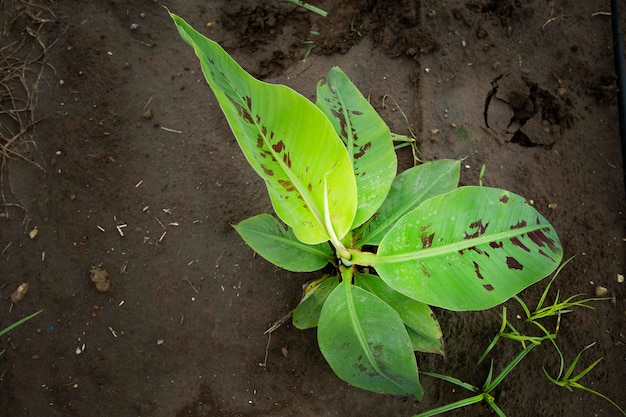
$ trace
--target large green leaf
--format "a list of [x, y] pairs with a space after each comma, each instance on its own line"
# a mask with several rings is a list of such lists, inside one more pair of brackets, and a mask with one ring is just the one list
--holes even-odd
[[358, 245], [378, 245], [387, 232], [406, 214], [416, 208], [423, 202], [432, 197], [454, 190], [458, 185], [460, 170], [460, 160], [437, 160], [413, 167], [399, 174], [394, 180], [386, 199], [375, 215], [374, 219], [367, 226], [363, 233], [364, 237]]
[[317, 105], [324, 113], [333, 125], [345, 145], [354, 167], [358, 196], [357, 212], [352, 227], [354, 228], [365, 222], [373, 215], [383, 202], [389, 190], [396, 173], [397, 161], [389, 128], [369, 103], [339, 67], [333, 67], [328, 73], [326, 81], [319, 81], [317, 88]]
[[379, 276], [368, 274], [357, 273], [355, 275], [355, 284], [375, 295], [388, 304], [397, 312], [405, 324], [414, 350], [423, 352], [444, 354], [443, 347], [442, 332], [438, 322], [431, 309], [428, 305], [410, 298], [394, 290], [385, 283]]
[[354, 286], [344, 275], [343, 280], [326, 299], [319, 318], [318, 341], [321, 351], [334, 372], [342, 379], [352, 385], [375, 392], [403, 395], [410, 394], [420, 400], [424, 392], [419, 382], [416, 362], [411, 343], [404, 324], [396, 311], [378, 297], [359, 287]]
[[550, 223], [521, 197], [505, 190], [483, 187], [463, 187], [448, 193], [429, 199], [413, 211], [403, 217], [383, 239], [377, 255], [369, 260], [387, 284], [396, 290], [418, 301], [452, 310], [477, 310], [490, 308], [502, 302], [551, 273], [559, 264], [562, 258], [562, 249], [558, 236]]
[[250, 247], [269, 262], [287, 270], [297, 272], [309, 272], [321, 269], [334, 259], [334, 255], [328, 243], [310, 245], [303, 243], [297, 239], [291, 228], [285, 228], [283, 224], [273, 216], [266, 213], [249, 218], [234, 226], [236, 230]]
[[317, 284], [307, 292], [296, 308], [293, 313], [292, 321], [295, 327], [302, 330], [318, 326], [320, 313], [323, 305], [327, 298], [333, 290], [339, 283], [339, 275], [327, 277]]
[[[327, 241], [334, 232], [340, 240], [351, 228], [356, 210], [357, 199], [354, 172], [347, 151], [325, 115], [309, 100], [285, 86], [268, 84], [255, 79], [246, 72], [215, 42], [208, 39], [196, 31], [177, 15], [171, 15], [182, 38], [193, 47], [200, 61], [204, 75], [215, 95], [243, 152], [254, 169], [265, 181], [275, 211], [284, 222], [293, 228], [295, 234], [302, 242], [313, 244]], [[333, 230], [329, 231], [325, 223], [324, 201], [327, 197], [330, 223]]]

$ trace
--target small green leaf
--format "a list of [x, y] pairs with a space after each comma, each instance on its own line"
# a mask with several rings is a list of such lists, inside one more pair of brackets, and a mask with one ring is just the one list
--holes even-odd
[[402, 218], [390, 232], [383, 238], [377, 255], [371, 259], [374, 267], [388, 285], [413, 299], [432, 305], [452, 310], [477, 310], [490, 308], [506, 300], [549, 274], [559, 265], [563, 253], [558, 236], [550, 223], [521, 197], [504, 190], [485, 187], [464, 187], [430, 199]]
[[403, 172], [396, 177], [386, 199], [375, 215], [372, 221], [362, 233], [364, 237], [358, 245], [379, 245], [381, 240], [385, 235], [404, 215], [413, 210], [429, 198], [457, 189], [460, 172], [460, 162], [456, 160], [437, 160], [413, 167]]
[[359, 287], [355, 287], [344, 277], [343, 281], [334, 289], [325, 302], [320, 315], [318, 330], [318, 341], [321, 351], [334, 372], [342, 379], [352, 385], [375, 392], [403, 395], [410, 394], [418, 399], [422, 399], [423, 389], [419, 383], [417, 367], [411, 343], [404, 324], [396, 311], [378, 297]]
[[428, 305], [412, 299], [394, 290], [390, 287], [379, 277], [375, 275], [357, 273], [355, 276], [355, 284], [375, 295], [388, 304], [398, 313], [405, 324], [414, 350], [423, 352], [444, 354], [443, 347], [443, 336], [440, 326], [431, 309]]
[[309, 272], [319, 270], [334, 259], [334, 255], [329, 245], [325, 243], [314, 245], [310, 245], [300, 242], [296, 237], [291, 228], [285, 228], [281, 222], [270, 214], [262, 214], [247, 219], [234, 226], [236, 230], [248, 245], [261, 256], [270, 262], [289, 271], [300, 272]]
[[330, 237], [324, 218], [324, 199], [327, 198], [333, 232], [341, 239], [350, 231], [356, 211], [357, 191], [352, 164], [346, 150], [331, 124], [321, 110], [304, 97], [286, 86], [269, 84], [256, 80], [244, 70], [215, 42], [210, 40], [195, 30], [179, 17], [171, 14], [181, 36], [194, 50], [200, 61], [205, 78], [213, 91], [246, 158], [258, 174], [264, 179], [275, 211], [284, 222], [292, 227], [297, 238], [305, 243], [314, 244], [328, 241]]
[[336, 275], [325, 279], [308, 291], [294, 311], [292, 321], [295, 327], [302, 330], [317, 327], [322, 307], [327, 298], [335, 287], [339, 284], [339, 276]]
[[325, 114], [344, 143], [353, 165], [356, 179], [358, 201], [357, 210], [352, 228], [359, 226], [369, 219], [373, 215], [383, 202], [388, 192], [396, 174], [397, 161], [389, 128], [371, 105], [339, 67], [333, 67], [329, 72], [326, 81], [319, 81], [317, 88], [317, 105]]

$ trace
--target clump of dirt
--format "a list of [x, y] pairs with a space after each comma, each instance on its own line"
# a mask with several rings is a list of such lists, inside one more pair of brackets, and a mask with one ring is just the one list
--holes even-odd
[[95, 284], [97, 290], [101, 292], [105, 292], [109, 291], [111, 283], [110, 280], [110, 276], [108, 272], [100, 265], [96, 265], [98, 266], [93, 266], [90, 270], [90, 277], [91, 281]]
[[389, 54], [393, 56], [400, 56], [404, 55], [416, 57], [433, 50], [439, 45], [436, 39], [420, 25], [420, 10], [418, 4], [412, 1], [403, 0], [396, 2], [376, 2], [372, 12], [371, 22], [372, 38], [377, 46], [379, 46]]
[[[557, 90], [557, 97], [549, 91], [540, 87], [538, 83], [533, 81], [527, 76], [523, 75], [518, 79], [509, 80], [510, 74], [501, 74], [491, 82], [492, 88], [485, 99], [484, 118], [485, 126], [490, 130], [490, 116], [504, 117], [508, 120], [496, 120], [496, 125], [505, 122], [506, 127], [498, 132], [508, 138], [510, 142], [526, 147], [542, 146], [550, 150], [561, 138], [562, 130], [571, 126], [574, 118], [571, 114], [572, 103], [565, 95], [564, 89]], [[510, 107], [505, 115], [499, 114], [498, 110], [494, 111], [491, 107], [497, 100], [500, 107], [504, 104]]]
[[325, 54], [344, 53], [361, 40], [364, 30], [363, 13], [369, 6], [366, 0], [351, 2], [336, 8], [332, 3], [318, 5], [323, 10], [329, 10], [326, 17], [317, 14], [287, 2], [265, 1], [243, 1], [230, 1], [221, 12], [220, 23], [227, 32], [221, 44], [228, 50], [237, 49], [253, 55], [260, 66], [250, 71], [258, 78], [278, 75], [294, 63], [312, 53]]
[[371, 35], [374, 45], [382, 48], [388, 55], [417, 57], [436, 48], [439, 43], [419, 25], [420, 16], [419, 7], [415, 2], [404, 0], [397, 2], [383, 2], [368, 0], [357, 0], [348, 2], [338, 7], [331, 1], [323, 2], [318, 6], [329, 14], [325, 17], [286, 2], [241, 0], [229, 2], [221, 14], [220, 23], [227, 32], [220, 44], [228, 50], [238, 49], [254, 56], [254, 61], [259, 63], [258, 68], [250, 69], [253, 75], [261, 78], [278, 75], [291, 65], [311, 54], [328, 55], [345, 53], [367, 36]]

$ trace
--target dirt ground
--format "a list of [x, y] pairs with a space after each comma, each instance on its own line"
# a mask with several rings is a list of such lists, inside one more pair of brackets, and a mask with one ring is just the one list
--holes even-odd
[[[316, 84], [334, 64], [343, 68], [397, 134], [416, 135], [422, 159], [463, 158], [462, 183], [476, 185], [482, 164], [486, 164], [485, 185], [506, 188], [531, 200], [559, 232], [567, 257], [576, 256], [554, 283], [563, 298], [576, 294], [593, 296], [596, 285], [606, 286], [610, 300], [593, 303], [595, 309], [577, 309], [561, 319], [558, 340], [568, 364], [585, 345], [596, 343], [582, 358], [579, 371], [601, 356], [603, 361], [580, 381], [626, 407], [626, 285], [617, 280], [625, 271], [625, 201], [615, 90], [608, 1], [538, 0], [310, 1], [330, 14], [325, 18], [280, 0], [151, 1], [147, 0], [43, 1], [10, 0], [0, 6], [3, 66], [12, 45], [35, 59], [24, 72], [27, 88], [13, 88], [14, 101], [2, 96], [2, 109], [30, 98], [21, 145], [1, 143], [17, 152], [3, 158], [0, 238], [0, 329], [41, 308], [43, 314], [0, 338], [0, 416], [408, 416], [470, 395], [449, 384], [422, 375], [424, 401], [380, 395], [348, 386], [334, 375], [318, 350], [315, 331], [300, 331], [286, 323], [268, 337], [263, 331], [296, 306], [311, 275], [287, 273], [254, 256], [230, 225], [271, 208], [264, 186], [245, 161], [202, 75], [192, 50], [179, 38], [163, 4], [224, 46], [249, 72], [267, 81], [285, 83], [313, 99]], [[508, 416], [618, 416], [618, 411], [596, 395], [553, 386], [543, 375], [542, 366], [555, 375], [558, 359], [549, 345], [536, 348], [492, 394]], [[447, 374], [480, 386], [489, 366], [474, 364], [500, 326], [500, 307], [488, 311], [459, 313], [436, 310], [445, 336], [446, 356], [418, 355], [420, 369]], [[90, 279], [90, 268], [99, 265], [110, 273], [110, 289], [101, 293]], [[496, 371], [513, 357], [519, 345], [503, 342], [494, 354]], [[494, 415], [481, 403], [446, 416]], [[10, 294], [23, 282], [29, 283], [29, 294], [12, 307]], [[521, 293], [530, 304], [536, 303], [546, 280]], [[410, 166], [412, 158], [408, 148], [398, 150], [402, 168]], [[508, 301], [509, 317], [522, 328], [517, 305]]]

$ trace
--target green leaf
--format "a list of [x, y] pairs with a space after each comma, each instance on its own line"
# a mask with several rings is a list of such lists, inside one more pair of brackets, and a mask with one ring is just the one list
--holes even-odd
[[241, 68], [217, 43], [208, 39], [196, 31], [178, 16], [171, 14], [181, 36], [193, 48], [200, 61], [205, 78], [213, 91], [245, 156], [254, 169], [265, 181], [275, 211], [286, 224], [292, 227], [297, 238], [305, 243], [316, 244], [329, 240], [331, 232], [326, 228], [324, 217], [324, 198], [327, 197], [330, 217], [334, 233], [340, 240], [350, 231], [356, 210], [357, 197], [354, 173], [348, 153], [325, 115], [311, 102], [296, 92], [283, 85], [273, 85], [256, 80]]
[[236, 230], [248, 245], [261, 256], [270, 262], [284, 269], [295, 272], [309, 272], [319, 270], [334, 259], [334, 255], [329, 245], [325, 243], [314, 245], [310, 245], [300, 242], [296, 237], [291, 228], [285, 228], [281, 222], [270, 214], [262, 214], [247, 219], [234, 226]]
[[339, 276], [336, 275], [323, 280], [308, 291], [294, 311], [292, 321], [295, 327], [302, 330], [317, 327], [322, 307], [327, 298], [335, 287], [339, 284]]
[[413, 211], [403, 217], [383, 239], [377, 255], [371, 258], [371, 262], [386, 283], [399, 292], [424, 303], [452, 310], [477, 310], [490, 308], [506, 300], [551, 273], [560, 263], [563, 253], [558, 236], [550, 223], [521, 197], [505, 190], [483, 187], [463, 187], [451, 192], [429, 199]]
[[414, 350], [423, 352], [444, 354], [443, 347], [443, 336], [440, 326], [431, 309], [428, 305], [412, 299], [394, 290], [390, 287], [379, 277], [375, 275], [363, 274], [357, 272], [355, 276], [355, 284], [375, 295], [392, 307], [399, 315], [407, 328], [408, 333]]
[[424, 392], [419, 382], [416, 361], [405, 326], [398, 314], [386, 303], [374, 295], [359, 287], [354, 286], [344, 277], [343, 281], [334, 289], [325, 302], [320, 315], [318, 330], [318, 341], [321, 351], [334, 372], [342, 379], [350, 384], [370, 391], [400, 395], [410, 394], [420, 400]]
[[397, 161], [389, 128], [369, 103], [339, 67], [332, 67], [329, 72], [326, 80], [319, 81], [317, 88], [317, 105], [324, 113], [330, 121], [345, 145], [353, 165], [356, 178], [358, 200], [357, 211], [352, 228], [359, 226], [369, 219], [373, 215], [383, 202], [390, 188], [396, 173]]
[[460, 160], [437, 160], [413, 167], [403, 172], [396, 177], [386, 199], [375, 215], [374, 219], [367, 227], [363, 234], [364, 236], [359, 245], [379, 245], [381, 240], [390, 229], [405, 215], [416, 208], [427, 199], [457, 189], [460, 172]]

